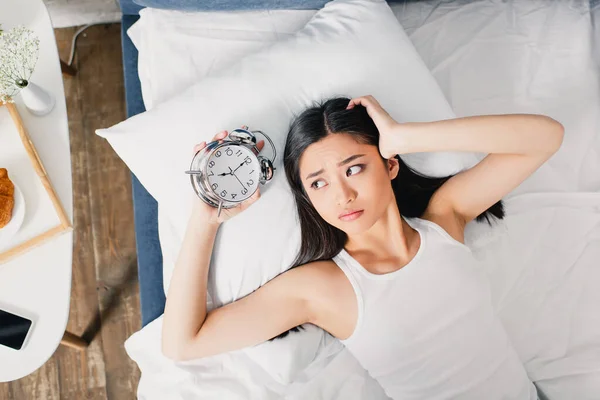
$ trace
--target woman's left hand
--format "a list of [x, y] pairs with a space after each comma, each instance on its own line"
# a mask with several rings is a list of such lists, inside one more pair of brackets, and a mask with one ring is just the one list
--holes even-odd
[[397, 153], [395, 149], [393, 137], [397, 135], [398, 127], [401, 124], [396, 121], [384, 110], [376, 99], [371, 95], [354, 98], [352, 99], [346, 109], [351, 109], [356, 105], [361, 105], [366, 108], [368, 114], [374, 122], [379, 132], [379, 149], [381, 156], [387, 159], [394, 157]]
[[[195, 197], [193, 217], [201, 216], [201, 223], [212, 223], [218, 226], [222, 223], [242, 212], [249, 207], [260, 198], [260, 187], [258, 187], [253, 195], [246, 200], [229, 209], [222, 209], [220, 215], [218, 209], [207, 204], [199, 198]], [[228, 135], [228, 131], [224, 130], [215, 135], [212, 139], [212, 142], [217, 141], [221, 144]], [[194, 154], [206, 147], [207, 143], [204, 141], [194, 146], [193, 150]], [[264, 141], [260, 140], [256, 146], [259, 152], [264, 148]]]

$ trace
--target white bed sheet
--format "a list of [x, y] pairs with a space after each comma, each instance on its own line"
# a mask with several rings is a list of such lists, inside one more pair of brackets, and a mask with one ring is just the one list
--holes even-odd
[[[473, 3], [458, 1], [450, 3], [435, 1], [391, 5], [394, 12], [435, 77], [458, 116], [526, 112], [548, 114], [563, 123], [567, 132], [561, 150], [505, 199], [507, 218], [493, 229], [473, 222], [467, 227], [466, 240], [490, 275], [497, 309], [531, 378], [549, 399], [600, 399], [600, 314], [595, 310], [600, 301], [600, 167], [600, 96], [597, 65], [594, 59], [591, 15], [587, 1], [553, 2], [484, 1]], [[132, 336], [125, 345], [128, 353], [138, 364], [142, 372], [138, 394], [141, 398], [206, 398], [375, 399], [386, 398], [381, 389], [335, 339], [327, 335], [316, 360], [293, 384], [285, 386], [277, 383], [250, 359], [235, 352], [175, 366], [160, 355], [160, 318]], [[190, 37], [181, 38], [186, 50], [179, 56], [171, 46], [143, 45], [140, 36], [154, 30], [177, 37], [177, 29], [166, 24], [172, 15], [164, 11], [148, 10], [152, 17], [143, 17], [129, 32], [140, 52], [140, 78], [147, 107], [165, 100], [209, 70], [232, 61], [214, 55], [206, 57], [189, 57], [206, 51]], [[159, 209], [159, 230], [165, 263], [174, 263], [178, 249], [170, 239], [169, 226]], [[312, 16], [312, 11], [288, 11], [288, 15], [298, 14], [285, 21], [291, 34]], [[235, 39], [230, 42], [219, 39], [222, 46], [235, 46]], [[176, 63], [179, 74], [165, 74]]]

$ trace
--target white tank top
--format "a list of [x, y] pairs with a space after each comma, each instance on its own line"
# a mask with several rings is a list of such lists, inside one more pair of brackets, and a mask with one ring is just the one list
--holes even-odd
[[348, 339], [341, 341], [392, 399], [467, 399], [480, 400], [507, 399], [534, 400], [538, 398], [535, 387], [528, 377], [492, 305], [488, 278], [468, 247], [454, 239], [440, 226], [430, 221], [418, 218], [404, 219], [421, 235], [421, 244], [415, 257], [401, 269], [385, 274], [371, 274], [343, 249], [333, 260], [345, 273], [352, 285], [357, 296], [358, 316], [354, 332]]

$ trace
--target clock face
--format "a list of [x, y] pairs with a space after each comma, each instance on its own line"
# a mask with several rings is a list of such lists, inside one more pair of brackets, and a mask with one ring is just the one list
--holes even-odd
[[206, 172], [210, 186], [215, 193], [224, 200], [234, 202], [240, 202], [252, 196], [259, 184], [260, 173], [260, 169], [257, 158], [251, 150], [243, 146], [237, 145], [226, 145], [213, 152], [209, 158], [206, 168]]

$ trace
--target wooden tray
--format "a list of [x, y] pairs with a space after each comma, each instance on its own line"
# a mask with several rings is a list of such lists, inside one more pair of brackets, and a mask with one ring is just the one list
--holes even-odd
[[50, 181], [40, 158], [24, 126], [20, 115], [15, 105], [11, 103], [1, 104], [0, 102], [0, 107], [5, 106], [7, 107], [12, 120], [16, 127], [24, 147], [32, 164], [52, 203], [55, 211], [61, 223], [41, 234], [0, 253], [0, 264], [4, 263], [16, 256], [33, 248], [61, 234], [72, 230], [72, 226]]

